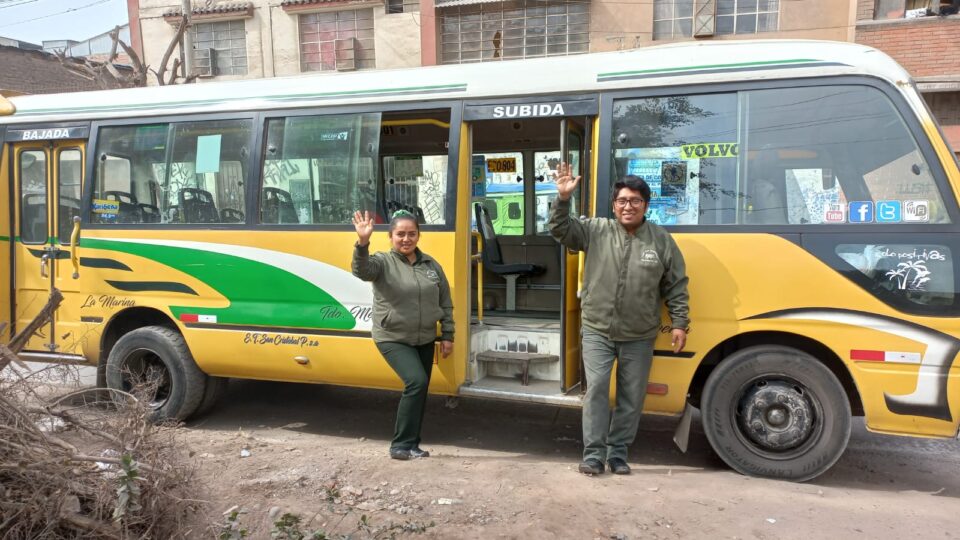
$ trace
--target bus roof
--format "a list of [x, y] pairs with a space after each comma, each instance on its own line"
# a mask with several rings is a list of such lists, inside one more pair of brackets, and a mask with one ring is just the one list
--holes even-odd
[[881, 51], [865, 46], [839, 42], [792, 40], [733, 40], [729, 41], [687, 42], [613, 52], [523, 60], [339, 73], [321, 73], [261, 79], [60, 94], [9, 97], [17, 112], [0, 118], [0, 124], [50, 122], [195, 113], [262, 110], [351, 104], [456, 99], [469, 99], [596, 92], [625, 88], [836, 75], [868, 75], [896, 83], [910, 81], [908, 73]]

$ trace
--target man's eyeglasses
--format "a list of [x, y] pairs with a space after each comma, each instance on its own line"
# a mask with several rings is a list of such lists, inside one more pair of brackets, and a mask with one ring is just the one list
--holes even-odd
[[645, 201], [641, 198], [618, 198], [614, 200], [614, 204], [619, 208], [625, 208], [628, 204], [632, 207], [637, 208], [641, 206]]

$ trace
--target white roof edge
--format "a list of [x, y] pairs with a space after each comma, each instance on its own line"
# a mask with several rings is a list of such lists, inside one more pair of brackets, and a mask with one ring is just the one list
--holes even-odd
[[896, 83], [911, 80], [908, 73], [883, 52], [860, 44], [807, 40], [727, 40], [721, 41], [672, 43], [629, 50], [536, 59], [338, 73], [320, 73], [271, 78], [130, 89], [9, 97], [19, 112], [12, 116], [0, 116], [0, 124], [48, 122], [210, 112], [241, 111], [381, 102], [468, 99], [582, 92], [586, 93], [630, 87], [659, 86], [752, 79], [756, 80], [838, 74], [870, 75]]

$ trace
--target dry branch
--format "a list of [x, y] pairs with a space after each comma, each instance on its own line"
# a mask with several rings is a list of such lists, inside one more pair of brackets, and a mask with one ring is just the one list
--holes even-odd
[[[192, 482], [195, 469], [174, 438], [175, 431], [149, 423], [147, 405], [132, 395], [114, 390], [87, 389], [50, 400], [40, 398], [29, 377], [0, 377], [0, 538], [185, 538], [185, 521], [198, 507]], [[42, 312], [6, 345], [0, 345], [0, 369], [20, 360], [15, 353], [22, 349], [33, 333], [44, 326], [60, 304], [63, 296], [54, 288]]]
[[[161, 59], [160, 66], [156, 72], [157, 80], [159, 85], [172, 84], [165, 81], [164, 77], [170, 57], [176, 47], [179, 46], [182, 51], [183, 47], [183, 36], [187, 29], [187, 16], [183, 15], [174, 38], [170, 41], [166, 50]], [[174, 67], [179, 63], [176, 61]], [[175, 81], [175, 76], [171, 80]]]
[[[37, 332], [40, 328], [49, 322], [62, 301], [63, 297], [59, 289], [54, 288], [51, 292], [46, 304], [32, 321], [23, 329], [12, 338], [8, 346], [11, 351], [18, 354], [24, 347], [33, 334]], [[0, 372], [9, 364], [9, 361], [0, 361]]]

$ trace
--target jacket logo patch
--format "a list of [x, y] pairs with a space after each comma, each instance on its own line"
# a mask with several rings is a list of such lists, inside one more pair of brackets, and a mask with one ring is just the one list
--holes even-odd
[[439, 281], [439, 274], [434, 270], [427, 270], [425, 273], [426, 277], [431, 280], [437, 282]]
[[656, 251], [647, 249], [643, 251], [640, 258], [640, 262], [644, 264], [659, 264], [660, 260], [658, 255]]

